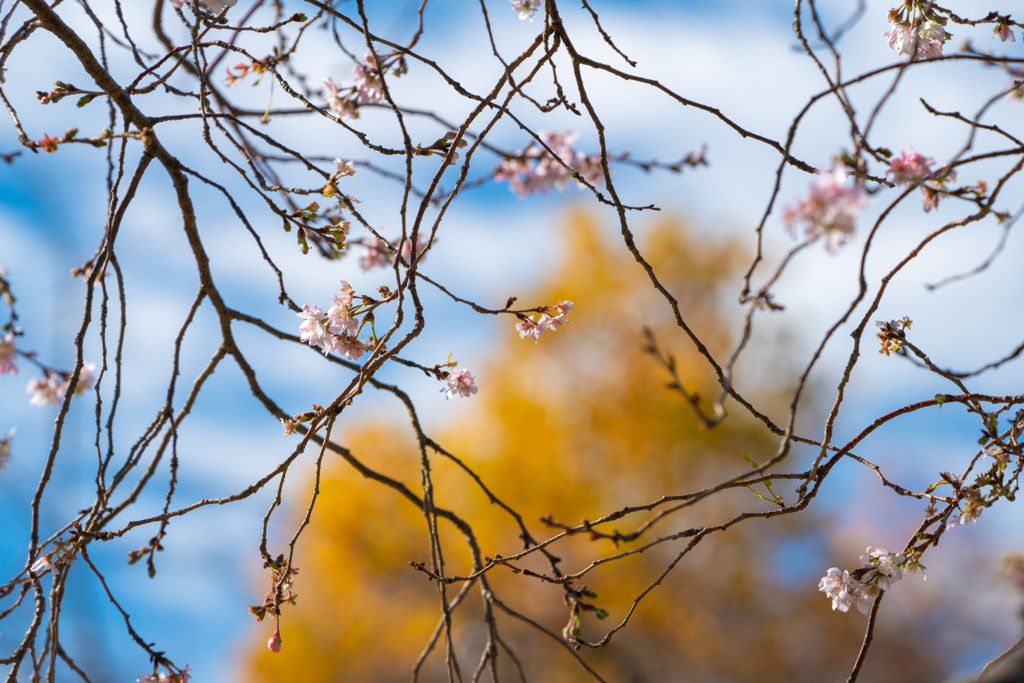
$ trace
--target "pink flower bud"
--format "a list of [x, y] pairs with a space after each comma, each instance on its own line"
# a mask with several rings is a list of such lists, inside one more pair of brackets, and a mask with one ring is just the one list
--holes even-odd
[[269, 640], [267, 644], [268, 649], [273, 653], [277, 653], [281, 651], [282, 640], [279, 633], [279, 630], [275, 629], [275, 633], [273, 635]]

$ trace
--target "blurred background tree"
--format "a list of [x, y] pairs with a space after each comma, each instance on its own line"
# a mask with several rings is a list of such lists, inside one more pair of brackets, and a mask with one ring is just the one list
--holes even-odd
[[[710, 429], [703, 429], [680, 393], [667, 388], [668, 373], [646, 352], [642, 328], [650, 327], [666, 355], [672, 347], [686, 349], [675, 361], [686, 390], [715, 391], [714, 379], [681, 338], [642, 270], [589, 213], [572, 213], [554, 243], [564, 257], [561, 271], [529, 296], [534, 301], [574, 298], [571, 336], [563, 329], [534, 343], [509, 333], [481, 372], [489, 379], [475, 400], [473, 417], [432, 436], [492, 485], [493, 493], [519, 511], [536, 539], [556, 532], [540, 518], [572, 524], [624, 506], [646, 503], [666, 493], [692, 492], [721, 481], [742, 464], [742, 454], [767, 459], [778, 445], [763, 426], [740, 413]], [[801, 565], [801, 545], [826, 545], [822, 516], [812, 508], [807, 515], [744, 522], [699, 544], [638, 607], [628, 628], [615, 635], [610, 647], [578, 654], [607, 681], [824, 681], [845, 679], [863, 634], [863, 616], [834, 614]], [[282, 615], [283, 650], [275, 656], [253, 637], [243, 681], [404, 681], [439, 622], [435, 586], [407, 563], [428, 559], [422, 510], [335, 459], [325, 467], [318, 506], [297, 551], [299, 601]], [[713, 353], [723, 354], [733, 321], [723, 317], [722, 287], [741, 265], [744, 251], [731, 241], [710, 242], [676, 217], [649, 224], [644, 247]], [[949, 663], [934, 647], [933, 633], [917, 616], [935, 606], [918, 604], [918, 610], [888, 612], [864, 676], [871, 681], [939, 680]], [[565, 572], [579, 571], [595, 554], [607, 556], [688, 527], [720, 523], [745, 510], [767, 510], [771, 505], [742, 488], [663, 518], [636, 541], [619, 543], [577, 534], [550, 548]], [[626, 615], [634, 598], [658, 578], [689, 539], [683, 539], [598, 568], [584, 582], [610, 616], [604, 623], [583, 612], [583, 638], [593, 641]], [[453, 462], [434, 456], [435, 504], [454, 510], [473, 525], [484, 554], [512, 554], [521, 548], [518, 527]], [[410, 428], [383, 419], [348, 431], [339, 440], [365, 463], [418, 491], [419, 453]], [[504, 643], [516, 656], [529, 681], [592, 681], [565, 645], [499, 610]], [[558, 636], [569, 615], [562, 588], [499, 568], [488, 574], [496, 597]], [[487, 635], [476, 585], [453, 615], [464, 681], [477, 665]], [[470, 574], [472, 564], [458, 530], [441, 520], [448, 574]], [[763, 398], [789, 362], [781, 338], [769, 363], [759, 366]], [[443, 679], [443, 645], [427, 656], [420, 680]], [[506, 650], [500, 658], [503, 678], [516, 680], [515, 665]], [[643, 513], [620, 520], [618, 530], [626, 534], [644, 519]], [[521, 565], [544, 573], [544, 560], [536, 553]], [[777, 481], [773, 488], [785, 496], [792, 490]]]

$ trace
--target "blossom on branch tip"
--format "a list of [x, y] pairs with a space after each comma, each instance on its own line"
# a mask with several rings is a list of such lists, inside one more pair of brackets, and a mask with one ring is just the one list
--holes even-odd
[[994, 38], [997, 37], [1003, 42], [1015, 42], [1015, 36], [1008, 23], [999, 23], [993, 28]]
[[[214, 13], [218, 13], [223, 9], [232, 7], [236, 4], [237, 0], [200, 0], [200, 4], [209, 10]], [[168, 0], [176, 8], [182, 8], [186, 0]]]
[[524, 318], [521, 322], [517, 323], [516, 328], [522, 339], [531, 338], [536, 342], [545, 329], [531, 318]]
[[868, 596], [868, 587], [864, 584], [851, 577], [848, 571], [840, 571], [837, 567], [829, 568], [827, 574], [819, 581], [819, 591], [825, 592], [827, 597], [832, 600], [832, 609], [846, 613], [852, 604], [856, 603], [859, 610], [864, 613], [868, 612], [873, 596]]
[[356, 173], [354, 165], [355, 165], [355, 161], [342, 162], [341, 158], [335, 158], [334, 163], [337, 169], [336, 175], [338, 178], [352, 176]]
[[926, 19], [920, 17], [911, 22], [902, 20], [897, 10], [892, 10], [889, 14], [890, 30], [881, 35], [887, 39], [890, 48], [896, 51], [900, 55], [915, 55], [920, 58], [928, 58], [941, 57], [944, 44], [952, 36], [945, 31], [944, 24], [945, 20], [933, 15]]
[[921, 156], [911, 146], [909, 155], [905, 150], [899, 157], [891, 159], [890, 167], [886, 174], [897, 186], [909, 182], [916, 182], [929, 175], [933, 172], [931, 166], [934, 162], [934, 158]]
[[467, 369], [456, 369], [448, 375], [447, 380], [448, 386], [441, 390], [446, 393], [446, 400], [456, 395], [463, 397], [470, 397], [478, 392], [478, 387], [476, 386], [474, 377]]
[[866, 201], [863, 190], [859, 185], [845, 186], [847, 174], [844, 168], [837, 166], [833, 171], [827, 171], [822, 169], [818, 171], [818, 183], [810, 186], [809, 195], [784, 209], [783, 222], [791, 233], [795, 233], [797, 223], [804, 223], [806, 235], [812, 240], [824, 234], [828, 251], [834, 253], [854, 231], [854, 218]]

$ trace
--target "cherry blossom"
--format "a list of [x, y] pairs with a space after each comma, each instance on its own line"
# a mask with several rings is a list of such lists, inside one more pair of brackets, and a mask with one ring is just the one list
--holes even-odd
[[0, 374], [9, 373], [13, 375], [17, 374], [17, 369], [14, 364], [14, 360], [16, 355], [16, 349], [14, 343], [14, 333], [9, 331], [6, 335], [0, 337]]
[[537, 10], [541, 4], [541, 0], [510, 0], [513, 10], [519, 13], [519, 20], [526, 20], [533, 21]]
[[383, 85], [379, 72], [374, 52], [366, 52], [363, 63], [352, 68], [359, 104], [376, 104], [384, 101]]
[[352, 176], [356, 173], [354, 161], [342, 162], [341, 158], [335, 158], [334, 163], [337, 169], [336, 175], [338, 178]]
[[42, 379], [34, 378], [28, 382], [25, 393], [30, 394], [30, 403], [35, 406], [58, 405], [66, 390], [66, 385], [54, 374], [50, 374]]
[[539, 341], [539, 337], [545, 329], [531, 318], [525, 318], [516, 325], [516, 329], [519, 333], [521, 338], [526, 340], [527, 336], [535, 341]]
[[[554, 331], [563, 324], [570, 323], [564, 318], [574, 306], [571, 301], [561, 300], [554, 305], [543, 307], [545, 309], [538, 320], [523, 317], [516, 327], [522, 339], [529, 337], [536, 342], [541, 334], [548, 330]], [[553, 311], [556, 315], [551, 315], [548, 311]]]
[[951, 517], [947, 527], [947, 531], [951, 530], [957, 526], [961, 526], [973, 521], [975, 524], [986, 506], [982, 499], [981, 494], [976, 488], [970, 488], [965, 491], [965, 497], [961, 504], [961, 509], [960, 514]]
[[891, 23], [889, 31], [882, 34], [888, 41], [890, 48], [896, 51], [900, 55], [910, 55], [916, 51], [916, 55], [921, 58], [928, 58], [941, 57], [943, 45], [950, 35], [946, 33], [943, 25], [935, 21], [928, 20], [915, 27], [905, 23], [897, 22]]
[[467, 369], [457, 369], [448, 375], [447, 380], [448, 384], [447, 388], [441, 390], [446, 393], [446, 400], [456, 395], [463, 397], [468, 397], [478, 392], [478, 387], [476, 386], [474, 377]]
[[993, 30], [994, 35], [993, 38], [998, 37], [1003, 42], [1015, 42], [1015, 36], [1008, 23], [998, 23]]
[[807, 236], [814, 239], [824, 234], [828, 251], [834, 253], [854, 231], [854, 218], [866, 201], [861, 187], [857, 185], [845, 186], [847, 174], [844, 168], [838, 166], [832, 171], [818, 170], [818, 184], [811, 185], [809, 195], [784, 209], [783, 222], [791, 232], [795, 232], [796, 223], [804, 223]]
[[323, 98], [324, 101], [335, 115], [344, 120], [351, 120], [358, 117], [358, 108], [356, 103], [347, 97], [343, 97], [339, 94], [342, 89], [342, 86], [328, 77], [324, 77], [323, 82], [327, 90], [327, 94]]
[[359, 264], [363, 271], [367, 271], [374, 268], [387, 266], [389, 262], [387, 257], [388, 253], [388, 246], [384, 241], [374, 235], [366, 244], [367, 250], [361, 258]]
[[910, 182], [916, 182], [929, 175], [933, 172], [931, 166], [934, 162], [934, 158], [921, 156], [911, 146], [909, 155], [905, 150], [899, 157], [893, 158], [890, 162], [890, 168], [886, 173], [895, 184], [900, 185]]
[[357, 339], [353, 336], [345, 335], [337, 335], [332, 338], [332, 348], [350, 360], [355, 361], [359, 359], [367, 349], [367, 345]]
[[343, 289], [343, 296], [333, 295], [332, 304], [328, 311], [327, 316], [330, 331], [334, 333], [342, 332], [353, 335], [357, 332], [359, 326], [359, 322], [357, 318], [353, 316], [350, 307], [352, 299], [351, 288], [345, 283], [347, 290]]
[[545, 193], [551, 189], [564, 190], [569, 179], [573, 177], [566, 166], [592, 185], [600, 185], [604, 179], [600, 155], [590, 156], [572, 147], [577, 135], [569, 131], [546, 132], [541, 131], [539, 137], [555, 156], [550, 154], [531, 140], [525, 148], [502, 160], [494, 174], [494, 179], [499, 182], [508, 180], [510, 189], [522, 198], [534, 192]]
[[331, 335], [333, 331], [330, 321], [319, 307], [304, 305], [302, 312], [296, 314], [305, 321], [300, 324], [300, 340], [308, 342], [310, 346], [322, 346], [325, 350], [325, 356], [331, 347]]
[[869, 570], [862, 577], [864, 583], [874, 583], [887, 591], [893, 583], [901, 579], [903, 572], [899, 562], [906, 561], [903, 557], [892, 554], [884, 548], [873, 548], [868, 546], [866, 555], [861, 556], [862, 567]]
[[31, 566], [30, 571], [38, 573], [47, 570], [54, 570], [55, 568], [53, 564], [46, 554], [41, 554]]
[[862, 613], [866, 613], [870, 608], [871, 600], [874, 596], [868, 596], [867, 586], [851, 577], [848, 571], [840, 571], [837, 567], [829, 568], [827, 574], [819, 581], [819, 591], [825, 592], [826, 596], [832, 600], [832, 610], [838, 609], [842, 612], [847, 612], [852, 604], [856, 603], [858, 608]]

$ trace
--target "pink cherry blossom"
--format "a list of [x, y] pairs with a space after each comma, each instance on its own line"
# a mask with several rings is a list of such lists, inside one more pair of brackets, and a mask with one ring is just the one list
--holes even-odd
[[333, 348], [350, 360], [355, 361], [359, 359], [367, 349], [367, 345], [350, 335], [335, 335], [332, 340]]
[[17, 374], [17, 369], [14, 364], [14, 360], [16, 356], [16, 348], [14, 342], [14, 336], [13, 332], [9, 332], [0, 339], [0, 374], [9, 373], [13, 375]]
[[346, 97], [342, 97], [340, 93], [342, 86], [328, 77], [324, 77], [323, 81], [326, 88], [327, 92], [323, 99], [333, 113], [340, 118], [346, 120], [351, 120], [358, 117], [358, 108], [355, 102]]
[[803, 223], [808, 237], [813, 239], [825, 235], [827, 249], [833, 253], [854, 231], [854, 218], [865, 202], [863, 190], [857, 185], [845, 186], [846, 172], [842, 167], [837, 167], [832, 171], [818, 170], [818, 184], [810, 186], [809, 195], [784, 209], [783, 222], [791, 232], [795, 232], [795, 224]]
[[478, 392], [478, 387], [476, 386], [474, 377], [467, 369], [457, 369], [448, 375], [447, 380], [448, 384], [447, 388], [442, 390], [446, 393], [446, 399], [450, 398], [456, 395], [463, 397], [470, 397]]
[[838, 567], [829, 568], [827, 574], [819, 581], [819, 591], [825, 592], [827, 597], [832, 600], [832, 609], [847, 612], [855, 600], [858, 582], [851, 578], [848, 571], [840, 571]]
[[900, 185], [910, 182], [916, 182], [929, 175], [933, 172], [931, 166], [934, 162], [934, 158], [921, 156], [912, 146], [909, 154], [905, 151], [898, 157], [891, 159], [890, 168], [886, 173], [896, 185]]
[[949, 36], [945, 31], [944, 26], [938, 22], [930, 20], [924, 21], [914, 26], [896, 19], [894, 14], [890, 11], [890, 30], [881, 35], [886, 38], [891, 49], [895, 50], [900, 55], [910, 55], [916, 51], [918, 57], [924, 58], [941, 57], [943, 45]]
[[366, 52], [363, 63], [352, 68], [355, 81], [355, 85], [359, 100], [359, 104], [376, 104], [384, 101], [383, 86], [373, 52]]
[[578, 135], [569, 131], [539, 132], [539, 137], [554, 155], [532, 141], [522, 150], [503, 160], [493, 174], [496, 181], [507, 181], [511, 190], [521, 198], [538, 191], [543, 194], [552, 189], [563, 191], [572, 176], [566, 166], [592, 185], [603, 184], [604, 178], [600, 155], [590, 156], [574, 149], [572, 145]]
[[863, 583], [873, 583], [883, 589], [888, 590], [893, 583], [901, 579], [903, 572], [900, 564], [905, 558], [892, 554], [884, 548], [873, 548], [868, 546], [866, 555], [861, 556], [862, 567], [870, 570], [862, 576]]
[[531, 318], [525, 318], [515, 326], [522, 339], [531, 338], [536, 342], [544, 331], [544, 327], [540, 325]]
[[66, 385], [54, 374], [50, 374], [42, 379], [34, 378], [28, 382], [26, 389], [26, 393], [30, 395], [30, 403], [35, 406], [58, 405], [66, 390]]
[[387, 266], [389, 263], [387, 256], [388, 252], [388, 245], [383, 241], [374, 235], [366, 244], [367, 250], [361, 258], [359, 264], [362, 270], [367, 271], [374, 268]]
[[342, 162], [341, 158], [335, 158], [334, 163], [337, 169], [336, 175], [340, 178], [343, 177], [354, 176], [356, 172], [355, 167], [355, 161]]
[[1009, 24], [999, 23], [993, 29], [994, 37], [998, 37], [1003, 42], [1015, 42], [1015, 36]]
[[296, 314], [305, 321], [300, 324], [300, 340], [308, 342], [310, 346], [320, 346], [324, 348], [326, 353], [331, 347], [331, 323], [319, 307], [304, 305], [302, 312]]
[[31, 566], [30, 571], [38, 573], [47, 570], [52, 570], [56, 569], [46, 554], [41, 554]]
[[327, 316], [331, 333], [337, 333], [341, 332], [354, 335], [359, 327], [359, 319], [352, 314], [350, 306], [352, 298], [351, 292], [343, 292], [343, 296], [333, 295], [332, 305], [328, 311]]

